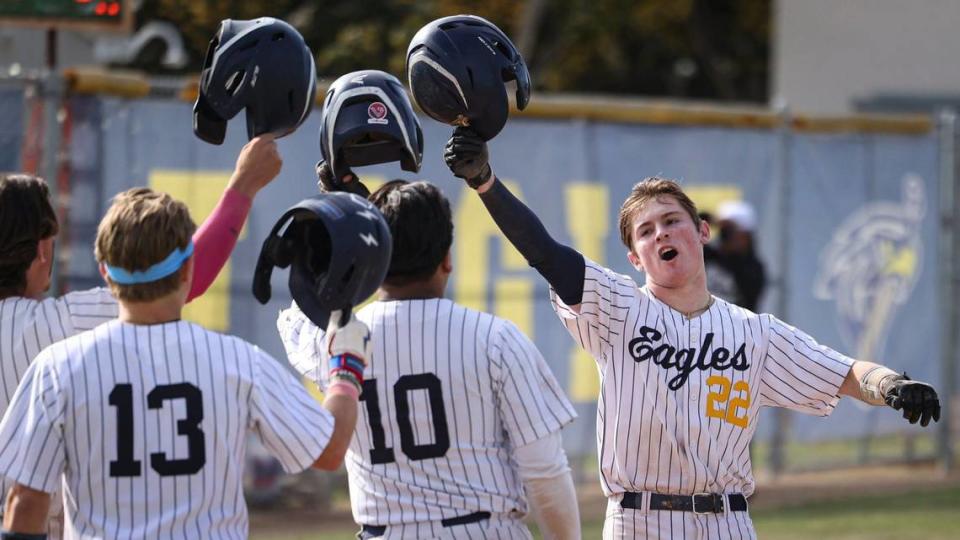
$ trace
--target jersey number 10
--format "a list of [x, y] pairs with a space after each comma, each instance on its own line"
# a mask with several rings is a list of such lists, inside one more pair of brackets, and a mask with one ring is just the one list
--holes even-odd
[[[447, 454], [450, 444], [441, 380], [433, 372], [413, 375], [406, 375], [399, 378], [393, 387], [393, 394], [402, 452], [412, 461], [441, 457]], [[380, 406], [380, 400], [377, 391], [376, 379], [364, 380], [360, 401], [364, 401], [367, 409], [373, 444], [370, 453], [371, 464], [380, 464], [396, 462], [394, 449], [387, 447]], [[416, 444], [410, 415], [409, 392], [415, 390], [426, 390], [429, 399], [434, 435], [434, 442], [430, 444]]]

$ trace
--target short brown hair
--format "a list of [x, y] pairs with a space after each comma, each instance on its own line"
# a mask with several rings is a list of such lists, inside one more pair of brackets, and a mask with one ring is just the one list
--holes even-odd
[[0, 298], [10, 296], [23, 294], [26, 284], [26, 272], [37, 255], [39, 241], [52, 237], [58, 233], [58, 220], [49, 199], [49, 188], [44, 180], [36, 176], [20, 173], [0, 173]]
[[[167, 258], [176, 249], [183, 249], [188, 246], [196, 227], [185, 204], [174, 199], [168, 194], [154, 191], [148, 188], [134, 188], [117, 195], [98, 227], [95, 248], [96, 261], [132, 272], [143, 271]], [[111, 290], [118, 299], [133, 302], [146, 302], [155, 300], [173, 292], [178, 288], [181, 270], [154, 282], [125, 285], [117, 284], [108, 279]]]
[[634, 185], [629, 195], [622, 205], [619, 214], [619, 224], [621, 240], [628, 250], [632, 250], [632, 221], [635, 214], [650, 200], [665, 196], [673, 197], [691, 217], [695, 225], [699, 227], [701, 221], [695, 204], [686, 194], [678, 182], [674, 180], [658, 177], [648, 177]]

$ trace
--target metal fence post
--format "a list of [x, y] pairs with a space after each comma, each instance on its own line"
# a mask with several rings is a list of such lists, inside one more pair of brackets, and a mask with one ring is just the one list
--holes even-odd
[[938, 426], [937, 455], [943, 472], [950, 472], [953, 468], [952, 421], [951, 406], [956, 394], [958, 335], [958, 325], [960, 318], [958, 311], [957, 296], [960, 291], [957, 258], [960, 248], [957, 243], [960, 238], [954, 231], [957, 221], [956, 209], [957, 205], [957, 136], [956, 113], [952, 110], [943, 110], [938, 116], [940, 226], [939, 231], [939, 272], [941, 289], [939, 311], [942, 322], [941, 357], [941, 390], [942, 415]]
[[[779, 232], [779, 251], [777, 255], [781, 263], [780, 275], [778, 279], [780, 284], [776, 307], [776, 315], [787, 320], [789, 307], [790, 241], [790, 208], [791, 186], [790, 173], [791, 117], [788, 105], [784, 102], [776, 106], [779, 122], [777, 133], [778, 140], [777, 153], [777, 177], [779, 214], [781, 219], [781, 226]], [[771, 474], [775, 477], [783, 473], [786, 466], [785, 459], [785, 446], [787, 441], [789, 421], [788, 410], [778, 407], [773, 409], [774, 428], [771, 439], [770, 452], [770, 462]]]

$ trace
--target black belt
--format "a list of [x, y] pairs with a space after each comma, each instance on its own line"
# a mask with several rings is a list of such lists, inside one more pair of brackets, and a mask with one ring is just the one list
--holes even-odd
[[[440, 520], [443, 527], [449, 527], [473, 523], [485, 520], [491, 518], [491, 513], [486, 511], [480, 511], [465, 515]], [[362, 532], [370, 534], [374, 536], [380, 536], [386, 533], [387, 526], [362, 525]]]
[[[723, 494], [715, 494], [703, 493], [691, 495], [666, 495], [651, 492], [649, 510], [683, 511], [693, 512], [698, 514], [717, 513], [723, 513], [725, 497]], [[642, 510], [642, 493], [625, 492], [621, 504], [622, 508]], [[728, 511], [747, 511], [747, 505], [746, 498], [739, 492], [725, 496], [729, 501]]]

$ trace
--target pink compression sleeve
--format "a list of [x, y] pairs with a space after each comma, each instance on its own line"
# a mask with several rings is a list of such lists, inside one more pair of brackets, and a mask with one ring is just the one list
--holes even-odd
[[195, 258], [194, 275], [191, 290], [188, 297], [188, 302], [204, 293], [213, 282], [222, 268], [226, 263], [236, 243], [253, 201], [248, 197], [232, 189], [227, 189], [211, 214], [194, 234]]

